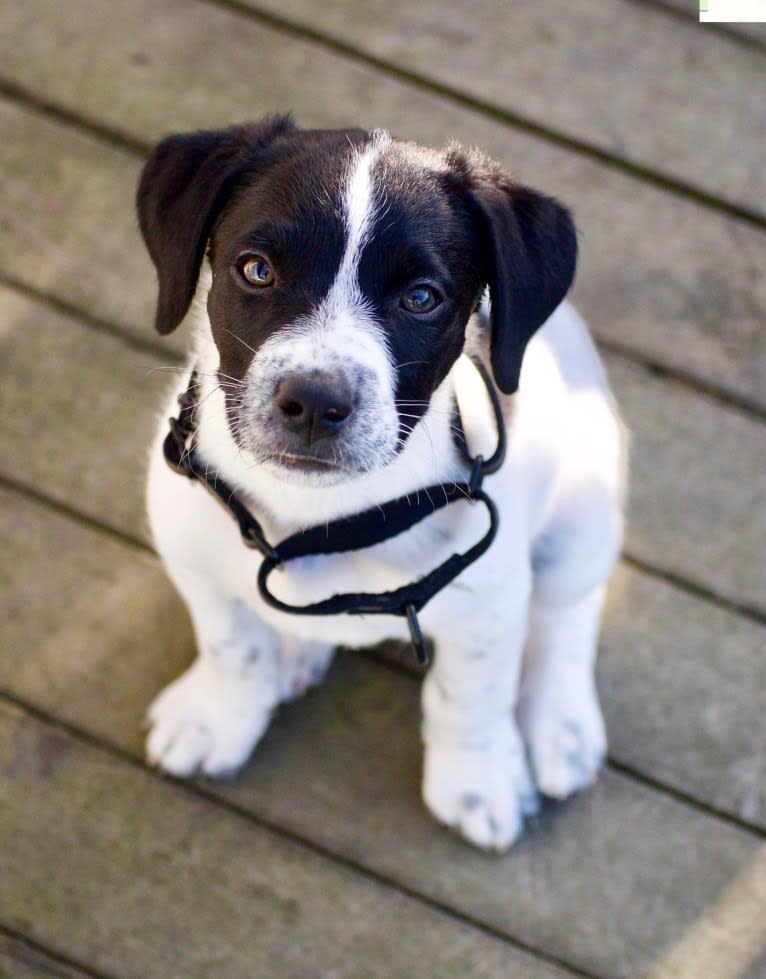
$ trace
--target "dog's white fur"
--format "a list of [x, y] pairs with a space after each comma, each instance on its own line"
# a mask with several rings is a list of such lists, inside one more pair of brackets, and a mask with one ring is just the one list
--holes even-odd
[[[624, 452], [621, 428], [601, 366], [582, 320], [564, 303], [528, 344], [518, 393], [502, 400], [509, 430], [506, 464], [484, 484], [501, 512], [500, 534], [488, 552], [426, 606], [420, 616], [424, 631], [435, 639], [436, 657], [423, 685], [424, 800], [436, 817], [482, 848], [503, 850], [518, 836], [525, 815], [535, 811], [539, 791], [559, 799], [590, 784], [604, 760], [605, 732], [592, 674], [604, 587], [618, 553], [621, 534]], [[348, 249], [327, 302], [309, 319], [277, 332], [254, 356], [241, 394], [252, 418], [253, 443], [238, 447], [227, 424], [224, 397], [217, 378], [218, 354], [203, 305], [210, 278], [202, 276], [191, 318], [196, 321], [194, 363], [201, 376], [199, 455], [248, 499], [274, 543], [294, 532], [466, 474], [451, 434], [453, 400], [459, 401], [471, 452], [491, 453], [494, 440], [492, 416], [485, 392], [465, 357], [454, 366], [399, 454], [393, 454], [397, 424], [393, 370], [385, 343], [356, 291], [355, 265], [368, 227], [369, 191], [364, 180], [376, 142], [351, 175], [347, 197]], [[244, 764], [279, 702], [296, 696], [322, 677], [335, 645], [360, 646], [408, 634], [403, 620], [387, 616], [292, 617], [264, 605], [254, 586], [261, 555], [243, 547], [236, 524], [202, 487], [173, 474], [161, 457], [162, 425], [149, 468], [148, 507], [155, 543], [192, 616], [200, 652], [197, 661], [159, 696], [149, 711], [148, 759], [173, 774], [229, 774]], [[268, 441], [268, 412], [259, 408], [259, 390], [272, 390], [275, 373], [307, 364], [362, 370], [375, 381], [359, 412], [370, 423], [359, 435], [359, 459], [382, 465], [352, 477], [297, 476], [273, 461], [258, 461], [263, 440]], [[300, 605], [343, 591], [386, 591], [421, 576], [456, 551], [470, 547], [486, 530], [485, 511], [467, 502], [445, 508], [398, 537], [360, 552], [298, 560], [271, 578], [277, 596]], [[164, 417], [175, 412], [175, 399], [188, 383], [188, 374], [180, 379]], [[468, 345], [480, 342], [478, 316], [469, 329]]]

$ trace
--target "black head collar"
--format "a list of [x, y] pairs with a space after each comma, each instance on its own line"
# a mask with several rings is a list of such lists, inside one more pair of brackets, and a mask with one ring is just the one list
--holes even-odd
[[[267, 541], [260, 524], [230, 486], [217, 473], [210, 473], [198, 455], [195, 444], [199, 395], [197, 373], [193, 370], [187, 390], [179, 397], [180, 415], [170, 420], [170, 430], [164, 442], [164, 455], [169, 465], [176, 471], [202, 483], [236, 520], [244, 543], [260, 552], [264, 558], [258, 573], [257, 582], [260, 595], [269, 606], [284, 612], [302, 615], [365, 614], [387, 614], [407, 617], [416, 662], [426, 666], [428, 657], [416, 614], [440, 591], [487, 550], [496, 536], [498, 525], [498, 509], [482, 488], [483, 477], [496, 472], [504, 462], [506, 444], [504, 421], [497, 391], [484, 365], [475, 359], [474, 364], [484, 382], [493, 408], [498, 438], [496, 449], [490, 459], [469, 455], [459, 408], [456, 403], [456, 444], [470, 468], [470, 476], [466, 482], [436, 484], [354, 515], [296, 533], [274, 547]], [[437, 567], [416, 581], [392, 591], [377, 593], [358, 592], [338, 594], [321, 601], [302, 606], [290, 605], [275, 597], [266, 584], [274, 569], [300, 557], [341, 553], [365, 548], [397, 536], [433, 513], [458, 500], [481, 502], [488, 509], [489, 527], [484, 536], [464, 553], [454, 554]]]

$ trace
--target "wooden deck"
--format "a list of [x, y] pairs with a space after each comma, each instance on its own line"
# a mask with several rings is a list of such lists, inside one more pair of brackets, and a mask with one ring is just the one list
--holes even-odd
[[[766, 405], [766, 28], [703, 28], [692, 0], [536, 0], [532, 3], [387, 0], [8, 0], [0, 5], [0, 658], [0, 976], [22, 979], [351, 979], [500, 976], [515, 979], [764, 979], [766, 975]], [[323, 686], [280, 714], [244, 775], [232, 783], [173, 782], [142, 763], [142, 714], [153, 695], [193, 657], [193, 642], [184, 612], [149, 547], [142, 507], [142, 469], [166, 366], [178, 362], [185, 338], [151, 334], [154, 275], [139, 241], [131, 202], [143, 154], [166, 131], [238, 121], [287, 107], [307, 126], [359, 123], [438, 145], [451, 138], [480, 145], [526, 180], [572, 203], [581, 233], [582, 261], [573, 299], [593, 326], [632, 437], [631, 500], [625, 554], [610, 593], [598, 671], [610, 736], [610, 765], [595, 789], [563, 805], [551, 805], [505, 858], [484, 857], [432, 822], [419, 803], [418, 677], [365, 654], [342, 653]]]

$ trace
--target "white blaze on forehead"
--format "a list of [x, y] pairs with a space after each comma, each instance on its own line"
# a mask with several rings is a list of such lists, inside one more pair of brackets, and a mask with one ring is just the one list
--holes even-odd
[[342, 191], [342, 213], [344, 228], [344, 248], [332, 285], [317, 307], [297, 319], [283, 330], [276, 330], [259, 348], [251, 363], [245, 407], [249, 412], [247, 430], [250, 440], [249, 449], [256, 457], [259, 451], [279, 455], [278, 443], [273, 442], [273, 395], [280, 380], [286, 376], [316, 370], [344, 377], [354, 394], [354, 408], [335, 446], [339, 459], [361, 473], [385, 466], [395, 458], [399, 434], [399, 420], [395, 400], [396, 370], [384, 330], [362, 292], [359, 281], [359, 264], [365, 247], [374, 231], [374, 224], [385, 204], [377, 202], [372, 171], [391, 141], [387, 133], [375, 132], [361, 150], [352, 149]]
[[390, 141], [390, 136], [381, 130], [372, 134], [372, 140], [362, 152], [354, 153], [344, 195], [344, 219], [346, 230], [346, 246], [336, 277], [322, 306], [325, 313], [335, 315], [363, 304], [363, 298], [359, 289], [358, 270], [359, 262], [375, 216], [375, 204], [371, 171], [375, 160]]

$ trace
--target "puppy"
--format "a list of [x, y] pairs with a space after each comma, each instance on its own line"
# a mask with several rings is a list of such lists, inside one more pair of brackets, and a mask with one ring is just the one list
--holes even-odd
[[[591, 783], [605, 760], [605, 731], [592, 675], [604, 588], [618, 553], [621, 538], [624, 455], [619, 421], [599, 360], [580, 317], [562, 301], [574, 277], [577, 241], [571, 215], [559, 202], [512, 180], [494, 161], [455, 145], [438, 153], [374, 130], [306, 131], [282, 115], [245, 126], [166, 137], [151, 154], [141, 177], [137, 201], [141, 230], [159, 277], [156, 329], [168, 335], [188, 316], [194, 331], [193, 353], [165, 414], [178, 415], [176, 399], [183, 391], [194, 426], [183, 434], [177, 462], [193, 452], [197, 479], [183, 479], [162, 457], [168, 427], [164, 421], [149, 464], [148, 509], [156, 547], [194, 622], [199, 657], [149, 708], [148, 760], [174, 775], [229, 775], [243, 766], [277, 706], [322, 679], [335, 645], [360, 646], [407, 635], [418, 607], [422, 629], [435, 640], [435, 660], [423, 683], [424, 801], [435, 817], [481, 848], [503, 851], [516, 839], [541, 794], [561, 799]], [[389, 537], [379, 536], [341, 552], [308, 554], [284, 565], [270, 580], [272, 602], [255, 586], [264, 555], [244, 545], [230, 507], [251, 514], [271, 545], [359, 513], [388, 513], [392, 499], [419, 506], [429, 496], [433, 513]], [[367, 606], [326, 615], [304, 614], [306, 606], [349, 593], [396, 595], [481, 539], [485, 551], [450, 581], [403, 614], [377, 614]], [[507, 457], [482, 484], [496, 508], [497, 533], [488, 547], [487, 514], [469, 486], [470, 459], [490, 457], [505, 434]], [[468, 358], [487, 367], [499, 409]], [[441, 507], [436, 499], [456, 485], [466, 498]]]

